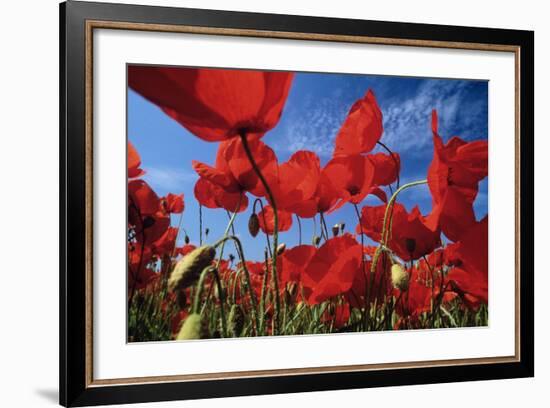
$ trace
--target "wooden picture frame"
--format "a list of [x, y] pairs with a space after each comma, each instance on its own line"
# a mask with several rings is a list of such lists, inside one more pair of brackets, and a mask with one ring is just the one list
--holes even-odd
[[[60, 5], [60, 232], [60, 403], [65, 406], [79, 406], [313, 391], [525, 377], [534, 376], [534, 75], [534, 32], [525, 31], [281, 15], [69, 1]], [[92, 84], [93, 31], [102, 28], [124, 30], [270, 38], [372, 44], [511, 52], [515, 54], [516, 74], [516, 146], [515, 169], [516, 242], [515, 355], [508, 356], [455, 360], [413, 361], [401, 363], [320, 367], [242, 372], [97, 380], [93, 377], [93, 281], [93, 177], [93, 113]]]

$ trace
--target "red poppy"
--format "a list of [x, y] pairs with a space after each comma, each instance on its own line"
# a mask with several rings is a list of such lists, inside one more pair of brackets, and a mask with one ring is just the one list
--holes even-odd
[[332, 238], [325, 242], [315, 253], [309, 263], [306, 267], [302, 276], [302, 282], [307, 299], [308, 304], [318, 304], [330, 298], [346, 292], [351, 288], [356, 275], [361, 269], [361, 265], [362, 249], [360, 244], [355, 240], [351, 234], [344, 234], [344, 235]]
[[132, 144], [132, 143], [128, 141], [128, 178], [136, 178], [141, 176], [146, 173], [140, 168], [141, 163], [141, 159], [138, 152]]
[[161, 237], [153, 243], [153, 253], [160, 256], [165, 255], [171, 256], [174, 250], [178, 233], [178, 228], [169, 227]]
[[309, 199], [295, 204], [291, 208], [292, 211], [302, 218], [311, 218], [320, 213], [326, 213], [332, 211], [336, 206], [338, 202], [344, 195], [343, 191], [337, 189], [327, 174], [321, 172], [314, 195]]
[[128, 276], [128, 287], [137, 290], [142, 289], [146, 287], [152, 283], [157, 279], [159, 275], [150, 268], [144, 267], [138, 275], [132, 275], [131, 272]]
[[[375, 303], [381, 307], [384, 303], [385, 297], [392, 296], [392, 287], [390, 279], [390, 273], [391, 263], [386, 255], [380, 255], [374, 275], [369, 283], [370, 289], [370, 295], [368, 303], [370, 305]], [[351, 288], [346, 294], [346, 298], [353, 307], [359, 308], [364, 307], [367, 294], [366, 274], [361, 269], [356, 275]], [[371, 271], [371, 261], [365, 262], [365, 271]]]
[[183, 193], [177, 195], [170, 193], [164, 198], [164, 204], [166, 212], [171, 213], [178, 214], [183, 212], [185, 207], [184, 202], [184, 197]]
[[243, 212], [248, 206], [248, 197], [242, 192], [229, 193], [216, 184], [211, 182], [205, 178], [200, 177], [197, 181], [194, 188], [194, 195], [198, 202], [205, 207], [213, 209], [222, 208], [228, 211], [235, 212]]
[[372, 162], [369, 157], [360, 155], [342, 156], [336, 157], [329, 161], [325, 167], [323, 172], [331, 181], [336, 189], [340, 191], [340, 195], [343, 197], [337, 206], [330, 211], [332, 211], [348, 202], [356, 204], [360, 203], [375, 187], [373, 183], [375, 170]]
[[448, 280], [453, 282], [460, 292], [468, 294], [476, 298], [485, 303], [488, 303], [488, 218], [487, 216], [482, 220], [474, 224], [463, 236], [457, 251], [458, 255], [462, 261], [462, 265], [453, 268], [447, 276]]
[[449, 266], [462, 266], [462, 261], [460, 257], [460, 253], [459, 250], [461, 245], [460, 241], [456, 243], [449, 243], [444, 249], [443, 253], [444, 259], [444, 263]]
[[[392, 229], [388, 246], [393, 251], [402, 259], [406, 261], [417, 259], [429, 254], [441, 245], [440, 235], [439, 231], [433, 231], [425, 224], [425, 219], [420, 212], [416, 205], [409, 214], [404, 206], [399, 203], [395, 203], [393, 207], [393, 212]], [[380, 242], [383, 224], [383, 220], [386, 207], [385, 205], [373, 207], [367, 206], [362, 208], [361, 224], [356, 227], [356, 232], [365, 234], [375, 241]], [[389, 229], [389, 220], [387, 226]]]
[[416, 265], [411, 269], [409, 269], [410, 276], [409, 281], [409, 286], [407, 291], [402, 293], [400, 301], [396, 303], [396, 310], [399, 315], [404, 316], [418, 316], [422, 313], [431, 311], [432, 293], [435, 295], [435, 287], [437, 286], [435, 282], [433, 284], [433, 293], [432, 288], [431, 274], [428, 268]]
[[152, 258], [152, 253], [149, 247], [138, 242], [128, 244], [128, 288], [141, 289], [145, 287], [155, 280], [158, 275], [148, 266]]
[[382, 233], [384, 217], [386, 210], [386, 205], [381, 205], [377, 206], [364, 206], [361, 211], [361, 223], [357, 225], [356, 230], [356, 234], [364, 234], [373, 240], [377, 242], [381, 242], [382, 238]]
[[[246, 266], [248, 270], [250, 276], [251, 284], [255, 294], [257, 300], [261, 299], [261, 294], [263, 283], [265, 272], [266, 274], [265, 263], [261, 262], [246, 261]], [[245, 298], [249, 296], [248, 290], [241, 286], [243, 280], [239, 280], [238, 285], [240, 296]], [[242, 270], [242, 265], [240, 262], [237, 266], [237, 270]], [[267, 283], [269, 284], [269, 280]]]
[[381, 153], [367, 155], [374, 165], [375, 172], [374, 177], [373, 184], [379, 186], [385, 186], [394, 183], [397, 179], [400, 169], [400, 157], [398, 153], [392, 153], [392, 155]]
[[277, 257], [277, 269], [282, 286], [289, 282], [300, 282], [303, 271], [314, 255], [317, 249], [315, 246], [309, 245], [301, 245], [285, 250], [282, 255]]
[[141, 66], [128, 66], [128, 83], [131, 88], [161, 108], [170, 116], [198, 137], [207, 141], [219, 141], [226, 140], [241, 134], [261, 136], [275, 126], [279, 121], [293, 78], [293, 73], [243, 70]]
[[[224, 157], [228, 167], [238, 184], [243, 191], [248, 191], [258, 197], [266, 197], [266, 193], [264, 187], [252, 166], [240, 139], [235, 139], [224, 143], [226, 146], [224, 153]], [[273, 150], [260, 140], [250, 140], [248, 144], [255, 161], [262, 174], [270, 186], [276, 182], [278, 174], [278, 163], [277, 158]]]
[[[274, 231], [274, 209], [269, 205], [265, 205], [258, 215], [259, 225], [262, 231], [268, 234], [273, 235]], [[278, 231], [281, 232], [287, 231], [291, 228], [292, 224], [292, 214], [286, 211], [282, 210], [277, 210], [278, 218]]]
[[128, 183], [128, 192], [130, 204], [136, 206], [142, 216], [152, 215], [162, 210], [160, 206], [160, 200], [158, 196], [144, 180], [130, 180]]
[[377, 103], [374, 93], [369, 89], [363, 99], [356, 101], [351, 108], [336, 138], [335, 143], [334, 156], [353, 155], [370, 152], [379, 140], [383, 132], [382, 113]]
[[325, 311], [321, 317], [321, 321], [328, 325], [332, 325], [334, 328], [339, 329], [343, 327], [348, 323], [350, 316], [350, 308], [349, 304], [343, 303], [345, 304], [340, 303], [336, 305], [330, 305]]
[[278, 177], [277, 182], [272, 184], [271, 186], [275, 199], [278, 208], [287, 210], [293, 213], [295, 208], [300, 209], [302, 204], [309, 201], [314, 197], [319, 181], [321, 171], [319, 158], [315, 153], [308, 151], [297, 151], [291, 156], [289, 160], [278, 167]]
[[[262, 197], [266, 195], [262, 184], [251, 164], [246, 154], [240, 139], [235, 139], [230, 141], [220, 143], [217, 153], [215, 167], [196, 161], [192, 162], [193, 167], [200, 177], [210, 182], [209, 186], [217, 185], [216, 200], [219, 204], [215, 204], [207, 197], [197, 197], [198, 201], [204, 200], [203, 205], [212, 208], [205, 202], [210, 201], [210, 205], [216, 205], [230, 211], [234, 211], [238, 202], [237, 199], [246, 192], [250, 192], [258, 197]], [[259, 140], [252, 140], [248, 144], [260, 170], [269, 183], [273, 184], [277, 177], [278, 166], [276, 156], [272, 149]], [[235, 202], [234, 208], [227, 208], [227, 202]], [[228, 197], [223, 197], [223, 192], [218, 195], [219, 189], [227, 193]]]
[[434, 268], [438, 268], [444, 265], [446, 261], [445, 258], [445, 250], [443, 249], [439, 249], [434, 251], [430, 254], [426, 258], [430, 266]]
[[136, 240], [150, 244], [160, 238], [168, 228], [170, 224], [170, 216], [166, 214], [161, 207], [159, 198], [146, 182], [140, 179], [132, 180], [128, 183], [128, 221], [129, 227], [133, 230]]
[[475, 223], [475, 216], [472, 206], [478, 192], [478, 182], [488, 175], [488, 145], [486, 141], [466, 142], [457, 137], [453, 137], [444, 145], [442, 140], [438, 133], [437, 113], [434, 109], [432, 113], [432, 127], [434, 147], [434, 157], [428, 171], [428, 183], [432, 198], [432, 213], [428, 219], [429, 227], [436, 229], [438, 225], [448, 238], [455, 241]]
[[182, 247], [180, 247], [176, 248], [176, 254], [184, 256], [196, 249], [196, 246], [192, 244], [187, 244]]

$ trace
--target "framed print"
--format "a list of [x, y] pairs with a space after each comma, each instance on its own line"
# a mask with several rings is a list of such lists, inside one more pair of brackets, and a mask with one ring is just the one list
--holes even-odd
[[60, 140], [61, 158], [60, 401], [65, 407], [520, 377], [534, 376], [533, 261], [534, 188], [533, 151], [534, 33], [523, 31], [67, 1], [61, 5]]

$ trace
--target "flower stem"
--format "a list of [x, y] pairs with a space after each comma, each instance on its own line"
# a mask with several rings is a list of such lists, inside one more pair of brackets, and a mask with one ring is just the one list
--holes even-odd
[[[396, 159], [393, 152], [383, 143], [379, 141], [376, 143], [378, 144], [389, 153], [393, 160], [396, 166], [397, 175], [396, 180], [396, 189], [399, 189], [400, 185], [400, 181], [399, 170], [397, 167], [399, 166], [399, 164]], [[391, 190], [391, 186], [390, 184], [390, 188]]]
[[280, 302], [278, 285], [277, 266], [278, 229], [279, 227], [279, 223], [277, 207], [273, 194], [265, 178], [257, 164], [253, 156], [249, 146], [246, 134], [243, 131], [240, 135], [242, 143], [244, 149], [249, 161], [261, 182], [265, 190], [273, 210], [274, 216], [273, 246], [272, 255], [272, 278], [275, 294], [275, 312], [274, 316], [275, 326], [275, 330], [274, 335], [277, 334], [279, 326]]
[[252, 309], [253, 319], [255, 324], [256, 334], [258, 334], [259, 327], [259, 323], [257, 309], [257, 302], [255, 294], [252, 285], [251, 281], [250, 274], [246, 265], [246, 260], [244, 255], [244, 251], [241, 243], [239, 239], [235, 236], [228, 236], [221, 239], [213, 245], [215, 247], [230, 239], [234, 241], [237, 247], [239, 257], [240, 257], [242, 265], [245, 275], [246, 284], [248, 288], [251, 300], [252, 305]]
[[[393, 210], [393, 206], [398, 195], [402, 191], [408, 188], [428, 183], [426, 179], [405, 184], [397, 189], [388, 202], [386, 208], [383, 221], [383, 227], [381, 237], [381, 242], [374, 255], [372, 264], [371, 265], [371, 273], [374, 273], [376, 270], [377, 262], [383, 247], [387, 247], [387, 243], [388, 243], [391, 232], [391, 225]], [[390, 221], [390, 225], [388, 227], [388, 220]]]
[[212, 270], [212, 266], [207, 266], [202, 270], [197, 286], [193, 303], [192, 309], [192, 313], [198, 313], [203, 290], [204, 282], [207, 276], [211, 271]]
[[203, 228], [202, 224], [203, 224], [202, 210], [202, 206], [203, 205], [199, 204], [199, 231], [200, 229], [199, 236], [199, 245], [202, 246], [203, 240]]
[[[261, 199], [260, 198], [256, 198], [253, 205], [253, 211], [255, 214], [256, 210], [256, 204], [259, 203], [261, 209], [263, 222], [264, 222], [264, 225], [267, 225], [263, 203]], [[269, 234], [266, 232], [264, 232], [266, 238], [267, 246], [270, 256], [271, 257], [272, 250], [271, 249], [271, 245], [269, 237]]]
[[362, 222], [362, 218], [358, 208], [358, 205], [354, 203], [353, 205], [358, 221], [360, 229], [361, 251], [361, 258], [362, 270], [365, 280], [365, 313], [363, 317], [363, 323], [366, 329], [368, 326], [369, 315], [370, 309], [370, 282], [369, 275], [366, 270], [366, 267], [364, 253], [364, 234]]
[[300, 217], [296, 214], [297, 224], [298, 222], [299, 234], [299, 245], [303, 244], [302, 243], [302, 229]]

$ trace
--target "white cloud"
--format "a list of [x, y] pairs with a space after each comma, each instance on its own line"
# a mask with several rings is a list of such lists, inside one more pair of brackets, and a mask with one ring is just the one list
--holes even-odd
[[[464, 81], [454, 81], [430, 80], [422, 84], [414, 96], [408, 99], [394, 102], [384, 110], [384, 134], [382, 140], [389, 145], [400, 150], [419, 151], [432, 144], [431, 121], [432, 108], [438, 110], [440, 133], [445, 137], [450, 136], [449, 131], [459, 128], [461, 132], [460, 136], [478, 138], [484, 135], [467, 134], [477, 131], [486, 119], [486, 114], [483, 108], [486, 102], [481, 100], [473, 102], [465, 100], [467, 92], [468, 83]], [[463, 121], [466, 116], [469, 121]]]
[[[326, 157], [331, 156], [334, 148], [334, 139], [349, 108], [349, 104], [344, 101], [342, 90], [336, 89], [331, 98], [326, 97], [319, 99], [315, 99], [310, 96], [306, 98], [305, 102], [299, 111], [299, 115], [292, 113], [292, 116], [286, 124], [283, 141], [275, 144], [276, 150], [292, 153], [298, 150], [306, 149], [315, 152], [322, 157]], [[294, 111], [288, 108], [289, 113]]]
[[[472, 101], [468, 99], [468, 82], [449, 80], [426, 80], [413, 95], [407, 98], [390, 98], [391, 102], [382, 107], [384, 119], [384, 133], [381, 140], [391, 148], [400, 151], [420, 152], [432, 145], [431, 120], [431, 109], [438, 109], [440, 133], [446, 138], [451, 136], [450, 131], [460, 131], [459, 136], [469, 139], [476, 139], [487, 136], [474, 133], [487, 121], [485, 100]], [[345, 89], [337, 89], [331, 96], [319, 99], [308, 97], [297, 115], [292, 108], [286, 110], [291, 116], [285, 125], [284, 137], [275, 146], [276, 150], [288, 152], [304, 149], [313, 150], [322, 157], [328, 157], [332, 155], [336, 135], [351, 105], [344, 97]], [[385, 91], [386, 95], [392, 96], [392, 89], [388, 87]]]
[[169, 190], [175, 192], [182, 190], [183, 186], [195, 182], [198, 176], [194, 172], [182, 170], [177, 170], [172, 168], [156, 167], [145, 167], [146, 174], [142, 177], [154, 187], [165, 190]]

